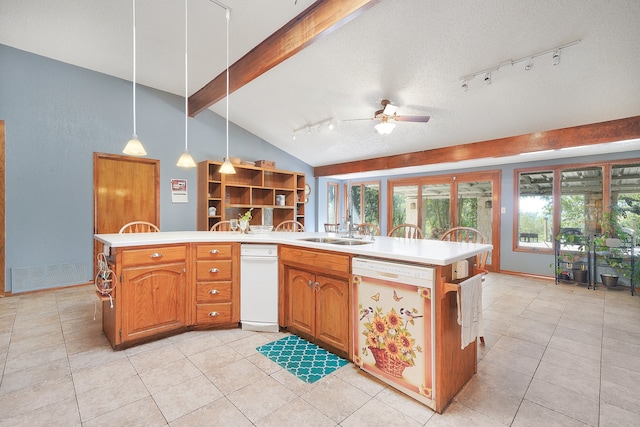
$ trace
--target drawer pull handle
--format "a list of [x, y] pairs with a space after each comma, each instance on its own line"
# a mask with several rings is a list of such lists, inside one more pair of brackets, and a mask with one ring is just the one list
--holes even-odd
[[220, 252], [220, 251], [216, 249], [213, 249], [208, 252], [211, 254], [219, 254]]
[[216, 317], [220, 315], [220, 313], [215, 311], [211, 312], [210, 313], [209, 311], [208, 316], [212, 317]]
[[161, 253], [156, 252], [156, 253], [151, 254], [150, 257], [153, 258], [160, 258], [164, 255]]
[[214, 295], [215, 295], [219, 294], [219, 290], [215, 289], [211, 289], [213, 290], [209, 290], [209, 294]]
[[220, 271], [218, 268], [213, 268], [208, 271], [211, 273], [216, 273]]

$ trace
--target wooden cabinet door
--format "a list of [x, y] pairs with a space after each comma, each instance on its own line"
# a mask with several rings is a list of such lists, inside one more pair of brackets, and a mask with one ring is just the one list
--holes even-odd
[[171, 264], [137, 268], [123, 269], [123, 282], [121, 286], [123, 309], [123, 318], [122, 342], [137, 339], [180, 328], [186, 325], [186, 264], [183, 262]]
[[288, 274], [289, 280], [287, 284], [288, 288], [289, 301], [288, 305], [289, 317], [289, 327], [296, 330], [313, 336], [315, 332], [315, 312], [314, 308], [315, 302], [315, 293], [314, 289], [315, 285], [315, 275], [306, 271], [288, 267]]
[[348, 353], [349, 349], [349, 298], [348, 294], [349, 290], [349, 284], [347, 280], [321, 275], [316, 275], [316, 299], [315, 303], [316, 323], [315, 337], [331, 346]]

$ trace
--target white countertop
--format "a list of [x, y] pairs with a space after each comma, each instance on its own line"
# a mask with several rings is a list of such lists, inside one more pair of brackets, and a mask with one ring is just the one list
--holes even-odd
[[447, 265], [452, 263], [492, 249], [492, 245], [484, 244], [445, 242], [437, 240], [396, 238], [381, 236], [376, 236], [375, 241], [370, 242], [368, 237], [360, 239], [371, 243], [360, 245], [341, 245], [325, 243], [308, 242], [300, 239], [315, 237], [330, 237], [341, 238], [345, 233], [287, 232], [273, 232], [258, 234], [241, 234], [237, 232], [177, 231], [169, 232], [134, 233], [120, 234], [98, 234], [94, 236], [97, 241], [114, 248], [140, 246], [150, 246], [183, 243], [216, 242], [263, 243], [284, 244], [315, 249], [320, 249], [357, 255], [384, 258], [399, 261], [437, 265]]

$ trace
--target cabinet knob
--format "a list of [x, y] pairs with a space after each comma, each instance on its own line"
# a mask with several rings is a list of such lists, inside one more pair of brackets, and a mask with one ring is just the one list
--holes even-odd
[[219, 312], [212, 311], [214, 312], [210, 312], [209, 311], [208, 316], [212, 317], [216, 317], [220, 315]]
[[156, 252], [152, 254], [149, 256], [152, 258], [160, 258], [164, 255], [161, 253]]
[[214, 295], [215, 295], [219, 294], [219, 290], [215, 289], [211, 289], [210, 291], [209, 289], [209, 294]]
[[208, 252], [211, 254], [218, 254], [220, 253], [219, 250], [215, 249], [213, 249]]
[[217, 268], [213, 268], [208, 271], [211, 273], [215, 273], [219, 272], [219, 269]]

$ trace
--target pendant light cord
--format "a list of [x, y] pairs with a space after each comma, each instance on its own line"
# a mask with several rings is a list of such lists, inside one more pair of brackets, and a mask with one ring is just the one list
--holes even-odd
[[227, 7], [226, 12], [226, 95], [227, 93], [226, 100], [226, 157], [229, 161], [229, 27], [230, 15], [230, 11]]
[[133, 88], [132, 93], [133, 91], [133, 134], [137, 139], [136, 118], [136, 18], [135, 14], [136, 10], [136, 4], [135, 0], [133, 0], [133, 78], [132, 82]]
[[188, 151], [188, 4], [187, 0], [185, 0], [185, 152]]

